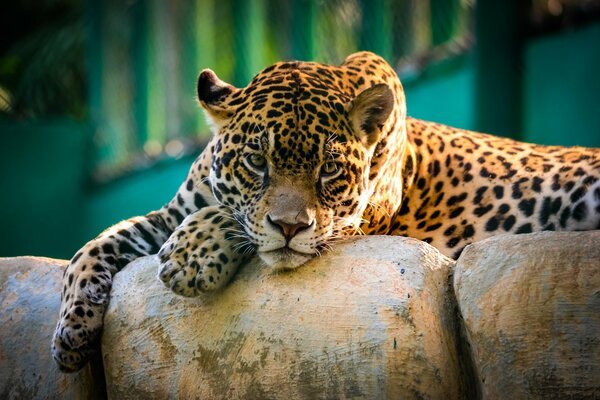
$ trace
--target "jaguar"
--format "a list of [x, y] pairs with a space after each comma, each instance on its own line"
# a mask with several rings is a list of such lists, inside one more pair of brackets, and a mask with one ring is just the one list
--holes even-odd
[[158, 253], [160, 264], [158, 278], [178, 295], [193, 296], [224, 287], [247, 258], [257, 254], [273, 270], [294, 269], [329, 249], [342, 239], [357, 234], [409, 236], [427, 242], [449, 257], [457, 258], [466, 245], [494, 235], [506, 233], [520, 234], [545, 230], [588, 230], [600, 228], [600, 149], [533, 145], [407, 117], [403, 87], [393, 68], [382, 58], [368, 51], [352, 54], [339, 66], [308, 62], [278, 62], [259, 72], [245, 88], [237, 88], [219, 79], [212, 70], [202, 70], [197, 81], [197, 96], [213, 129], [213, 137], [196, 160], [173, 199], [161, 209], [116, 224], [82, 247], [72, 258], [64, 276], [59, 319], [52, 342], [53, 357], [63, 371], [79, 370], [96, 349], [114, 275], [137, 257]]

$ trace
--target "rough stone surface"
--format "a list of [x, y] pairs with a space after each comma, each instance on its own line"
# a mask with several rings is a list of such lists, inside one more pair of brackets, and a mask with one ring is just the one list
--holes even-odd
[[301, 399], [330, 398], [460, 398], [468, 394], [468, 386], [461, 376], [453, 306], [449, 278], [453, 262], [423, 242], [399, 237], [365, 237], [339, 246], [332, 252], [290, 273], [273, 274], [257, 262], [246, 265], [231, 284], [220, 293], [195, 299], [188, 299], [174, 295], [157, 280], [157, 260], [151, 257], [138, 260], [119, 273], [114, 281], [111, 302], [106, 315], [102, 345], [109, 399], [151, 398], [286, 398]]
[[66, 375], [60, 372], [52, 359], [50, 349], [51, 339], [59, 312], [61, 283], [66, 261], [32, 257], [20, 257], [18, 258], [0, 258], [0, 399], [87, 399], [102, 398], [104, 391], [104, 378], [97, 375], [98, 362], [93, 369], [90, 364], [78, 373]]
[[[526, 235], [497, 237], [469, 246], [456, 264], [452, 291], [452, 262], [421, 241], [395, 237], [363, 237], [337, 247], [335, 251], [291, 273], [273, 274], [255, 262], [244, 267], [234, 282], [222, 292], [196, 299], [187, 299], [171, 294], [155, 277], [158, 266], [154, 256], [137, 260], [116, 276], [103, 339], [103, 356], [110, 399], [166, 398], [478, 398], [600, 398], [600, 231], [567, 233], [548, 232]], [[60, 374], [51, 358], [49, 346], [59, 308], [61, 281], [66, 261], [25, 257], [0, 260], [0, 399], [40, 398], [101, 398], [106, 395], [102, 367], [97, 359], [77, 374]], [[457, 326], [458, 306], [465, 324]]]
[[484, 398], [494, 399], [498, 398], [531, 399], [600, 398], [600, 231], [565, 233], [546, 232], [527, 235], [497, 237], [468, 246], [457, 262], [454, 283], [456, 295], [464, 320]]

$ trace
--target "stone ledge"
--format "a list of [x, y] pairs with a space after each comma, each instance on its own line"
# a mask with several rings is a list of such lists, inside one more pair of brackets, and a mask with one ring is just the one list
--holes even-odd
[[245, 266], [230, 285], [220, 293], [195, 299], [187, 299], [172, 294], [156, 280], [157, 259], [147, 258], [133, 263], [115, 279], [110, 306], [105, 317], [103, 351], [109, 396], [116, 399], [177, 397], [182, 398], [445, 398], [464, 397], [466, 384], [459, 371], [455, 320], [451, 316], [454, 309], [448, 283], [452, 261], [427, 244], [411, 239], [395, 237], [365, 237], [338, 246], [333, 252], [313, 261], [294, 272], [273, 274], [257, 261]]
[[50, 350], [51, 340], [59, 313], [62, 276], [68, 261], [37, 257], [0, 258], [0, 399], [102, 399], [105, 392], [100, 357], [76, 374], [64, 374], [59, 371], [52, 359]]
[[[600, 398], [600, 296], [600, 231], [565, 233], [547, 232], [515, 236], [500, 236], [468, 246], [456, 265], [427, 244], [411, 239], [395, 237], [362, 237], [337, 246], [335, 250], [292, 273], [272, 274], [255, 261], [244, 267], [233, 283], [222, 292], [190, 300], [171, 294], [155, 277], [158, 263], [154, 257], [140, 258], [116, 276], [103, 339], [103, 354], [109, 398], [212, 397], [313, 398], [328, 397], [399, 398], [502, 398], [509, 392], [513, 398]], [[0, 398], [96, 398], [104, 396], [102, 368], [97, 361], [77, 374], [61, 375], [50, 357], [49, 344], [59, 307], [60, 285], [66, 261], [24, 257], [0, 260]]]
[[523, 235], [508, 235], [489, 239], [468, 246], [457, 262], [454, 283], [457, 299], [465, 324], [475, 365], [484, 398], [504, 398], [508, 392], [512, 398], [566, 399], [600, 398], [600, 231], [584, 232], [545, 232]]

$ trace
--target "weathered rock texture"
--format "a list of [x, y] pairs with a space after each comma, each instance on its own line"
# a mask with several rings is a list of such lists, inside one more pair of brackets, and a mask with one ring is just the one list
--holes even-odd
[[87, 399], [102, 398], [104, 391], [104, 380], [97, 363], [87, 366], [78, 373], [66, 375], [60, 372], [52, 359], [50, 351], [51, 339], [59, 312], [61, 283], [66, 261], [29, 257], [0, 259], [0, 399]]
[[[255, 261], [244, 267], [231, 285], [219, 293], [191, 300], [171, 294], [156, 278], [157, 260], [153, 257], [142, 258], [125, 268], [115, 279], [110, 307], [106, 314], [102, 353], [105, 365], [108, 397], [115, 399], [174, 398], [428, 398], [437, 399], [478, 398], [600, 398], [600, 231], [568, 233], [545, 233], [497, 237], [468, 247], [456, 264], [425, 243], [398, 237], [364, 237], [338, 246], [336, 250], [291, 273], [273, 274]], [[50, 340], [59, 309], [60, 283], [66, 262], [36, 258], [0, 259], [0, 398], [91, 398], [103, 396], [104, 375], [96, 362], [77, 374], [60, 374], [50, 356]]]
[[467, 390], [466, 380], [461, 377], [453, 304], [448, 282], [452, 261], [444, 257], [433, 248], [417, 240], [395, 237], [368, 237], [339, 246], [334, 252], [291, 273], [272, 274], [256, 262], [245, 266], [234, 281], [223, 292], [197, 299], [187, 299], [175, 295], [163, 287], [156, 278], [157, 262], [156, 258], [146, 258], [133, 263], [115, 278], [111, 302], [106, 315], [102, 345], [109, 397], [114, 399], [153, 398], [303, 398], [461, 398]]
[[547, 232], [528, 235], [497, 237], [469, 246], [457, 262], [454, 284], [459, 305], [464, 319], [483, 396], [489, 399], [567, 399], [600, 399], [600, 231], [590, 232], [564, 233]]

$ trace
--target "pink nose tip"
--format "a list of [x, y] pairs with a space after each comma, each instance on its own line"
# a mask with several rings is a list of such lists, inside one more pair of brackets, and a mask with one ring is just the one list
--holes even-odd
[[291, 240], [294, 236], [303, 230], [309, 228], [313, 223], [309, 224], [302, 222], [292, 223], [284, 222], [286, 221], [275, 219], [274, 221], [269, 215], [267, 217], [268, 222], [278, 228], [286, 239], [287, 241]]

